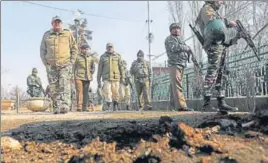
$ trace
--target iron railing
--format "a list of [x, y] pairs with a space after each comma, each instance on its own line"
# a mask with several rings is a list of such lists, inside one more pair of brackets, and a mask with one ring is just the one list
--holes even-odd
[[[259, 47], [259, 54], [262, 62], [259, 62], [250, 49], [242, 53], [236, 54], [232, 54], [228, 56], [226, 62], [227, 72], [230, 72], [223, 76], [227, 80], [223, 85], [226, 89], [225, 93], [226, 97], [232, 97], [255, 96], [268, 96], [268, 44]], [[197, 77], [193, 68], [187, 68], [184, 73], [183, 84], [183, 93], [187, 99], [198, 99], [202, 97], [202, 85], [197, 85]], [[152, 100], [154, 101], [169, 100], [170, 98], [169, 74], [162, 74], [160, 75], [154, 75], [153, 79], [152, 96]], [[207, 63], [204, 63], [202, 67], [203, 76], [202, 77], [204, 82], [204, 75], [206, 71]]]

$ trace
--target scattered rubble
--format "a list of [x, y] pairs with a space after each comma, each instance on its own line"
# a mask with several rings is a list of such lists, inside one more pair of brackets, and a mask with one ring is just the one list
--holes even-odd
[[1, 137], [1, 150], [7, 151], [12, 150], [10, 151], [15, 150], [20, 150], [22, 147], [19, 141], [16, 140], [10, 137], [4, 136], [5, 137]]
[[114, 122], [101, 120], [97, 122], [87, 121], [76, 121], [56, 122], [25, 125], [21, 128], [8, 132], [11, 136], [20, 141], [21, 148], [13, 151], [2, 150], [3, 157], [1, 161], [5, 163], [28, 162], [61, 162], [78, 163], [89, 162], [104, 163], [108, 162], [129, 163], [147, 163], [172, 162], [225, 163], [230, 163], [265, 162], [268, 157], [268, 136], [255, 130], [251, 130], [242, 127], [242, 124], [250, 120], [249, 115], [236, 116], [230, 115], [225, 115], [220, 117], [216, 116], [200, 120], [200, 118], [198, 128], [191, 127], [189, 121], [184, 122], [176, 120], [166, 116], [162, 117], [158, 120], [122, 120]]

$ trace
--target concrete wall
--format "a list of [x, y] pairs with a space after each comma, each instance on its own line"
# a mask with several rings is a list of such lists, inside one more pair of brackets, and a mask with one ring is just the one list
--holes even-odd
[[[226, 101], [229, 105], [238, 107], [240, 112], [241, 111], [246, 112], [253, 111], [254, 105], [254, 99], [249, 99], [245, 97], [238, 97], [234, 98], [226, 98]], [[262, 97], [255, 97], [255, 104], [256, 108], [267, 108], [268, 110], [268, 96], [264, 96]], [[152, 103], [154, 110], [169, 110], [170, 106], [169, 103], [171, 102], [167, 101], [158, 101], [156, 102], [152, 102]], [[188, 107], [192, 108], [197, 111], [201, 109], [202, 107], [202, 100], [187, 100]], [[212, 105], [215, 107], [217, 107], [217, 101], [214, 97], [214, 99], [212, 99]]]

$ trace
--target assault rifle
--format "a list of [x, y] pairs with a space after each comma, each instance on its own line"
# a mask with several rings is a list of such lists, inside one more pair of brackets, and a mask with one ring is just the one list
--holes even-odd
[[[193, 61], [194, 65], [198, 70], [201, 75], [202, 73], [202, 69], [199, 65], [196, 59], [192, 50], [190, 50], [188, 54], [189, 55], [191, 56], [191, 59]], [[195, 28], [196, 27], [192, 27], [191, 23], [190, 26], [191, 28], [194, 32], [195, 34], [195, 31], [198, 37], [198, 39], [199, 41], [204, 43], [204, 39], [203, 38], [200, 34]], [[189, 56], [188, 58], [188, 62], [190, 62], [189, 58], [190, 58]], [[185, 42], [184, 45], [186, 45]]]
[[238, 32], [242, 32], [245, 37], [244, 38], [248, 45], [253, 51], [258, 60], [259, 62], [260, 60], [260, 58], [258, 54], [258, 51], [251, 37], [245, 29], [241, 22], [239, 21], [241, 20], [236, 20], [237, 25], [238, 29]]
[[194, 33], [201, 44], [202, 45], [204, 45], [204, 39], [198, 30], [190, 24], [189, 25], [193, 32]]
[[[191, 59], [194, 65], [198, 69], [198, 72], [202, 75], [202, 68], [199, 65], [191, 49], [188, 53], [189, 53], [190, 56], [191, 56]], [[189, 62], [189, 59], [188, 59], [188, 62]], [[189, 58], [189, 57], [188, 57]]]
[[[250, 48], [251, 46], [251, 48], [253, 51], [258, 60], [259, 61], [260, 61], [259, 54], [258, 56], [258, 51], [252, 39], [252, 38], [246, 30], [242, 24], [240, 20], [236, 20], [235, 22], [236, 22], [238, 28], [238, 32], [241, 32], [244, 37], [243, 37], [247, 43]], [[215, 10], [214, 9], [215, 13], [219, 16], [217, 17], [221, 17], [219, 13]], [[226, 25], [226, 21], [227, 22], [229, 21], [225, 18], [223, 18]]]

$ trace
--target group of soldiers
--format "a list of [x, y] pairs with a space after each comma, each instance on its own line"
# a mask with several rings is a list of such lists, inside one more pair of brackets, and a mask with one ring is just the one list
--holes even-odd
[[[91, 54], [89, 44], [82, 44], [79, 48], [73, 35], [69, 30], [62, 28], [62, 20], [57, 16], [52, 19], [52, 29], [46, 32], [43, 37], [40, 48], [40, 55], [44, 65], [46, 67], [50, 93], [53, 103], [54, 113], [65, 113], [70, 110], [71, 102], [71, 77], [74, 72], [77, 94], [77, 111], [87, 111], [88, 103], [88, 92], [95, 70], [94, 58]], [[130, 93], [135, 83], [138, 105], [138, 110], [151, 110], [150, 93], [151, 78], [152, 74], [149, 62], [144, 60], [144, 52], [140, 49], [137, 54], [137, 59], [133, 62], [129, 72], [127, 69], [127, 64], [119, 53], [115, 52], [113, 43], [107, 43], [106, 47], [106, 51], [100, 58], [98, 64], [97, 77], [98, 89], [102, 92], [107, 110], [118, 110], [120, 101], [120, 91], [125, 97], [126, 109], [130, 109]], [[238, 28], [235, 21], [229, 21], [218, 14], [217, 12], [224, 1], [206, 1], [200, 11], [196, 23], [199, 28], [204, 40], [202, 44], [208, 58], [208, 64], [203, 91], [204, 97], [203, 110], [216, 110], [211, 104], [212, 89], [215, 88], [218, 93], [217, 99], [218, 103], [218, 108], [221, 113], [225, 113], [229, 111], [237, 111], [237, 108], [227, 105], [224, 99], [224, 91], [222, 86], [223, 82], [219, 72], [222, 57], [226, 49], [232, 45], [237, 44], [238, 39], [246, 37]], [[172, 23], [169, 28], [170, 34], [165, 41], [165, 47], [167, 52], [170, 75], [170, 83], [172, 88], [173, 102], [173, 109], [179, 111], [188, 111], [193, 110], [188, 107], [182, 91], [182, 81], [184, 70], [190, 57], [194, 58], [191, 50], [182, 39], [180, 32], [181, 28], [178, 23]], [[33, 73], [29, 78], [29, 85], [31, 79], [35, 78], [37, 70], [34, 68]], [[41, 84], [40, 79], [37, 79], [37, 86]], [[33, 94], [38, 96], [38, 93]]]
[[[217, 12], [224, 3], [224, 2], [219, 0], [217, 1], [205, 1], [205, 3], [201, 9], [195, 23], [197, 27], [199, 27], [201, 34], [197, 35], [201, 44], [202, 44], [203, 48], [207, 54], [208, 65], [203, 89], [203, 103], [202, 110], [218, 110], [222, 114], [226, 114], [230, 111], [238, 111], [238, 108], [230, 106], [225, 102], [225, 91], [222, 85], [226, 82], [223, 76], [225, 72], [219, 70], [225, 70], [225, 61], [226, 49], [231, 46], [238, 43], [236, 42], [242, 38], [247, 40], [249, 36], [243, 31], [239, 27], [236, 21], [230, 21], [223, 17]], [[170, 31], [171, 35], [166, 38], [165, 42], [165, 46], [168, 57], [168, 61], [170, 69], [170, 78], [174, 100], [174, 106], [176, 110], [180, 110], [189, 111], [193, 109], [188, 108], [184, 97], [182, 93], [182, 81], [184, 68], [186, 67], [187, 61], [189, 61], [189, 57], [193, 58], [193, 54], [191, 50], [180, 37], [180, 28], [181, 30], [180, 24], [174, 23], [170, 25]], [[211, 105], [212, 88], [217, 91], [217, 97], [218, 107], [216, 108]]]
[[[53, 103], [53, 110], [54, 114], [66, 113], [71, 109], [72, 101], [71, 94], [72, 76], [74, 76], [76, 91], [77, 111], [88, 111], [90, 83], [92, 83], [96, 60], [91, 51], [91, 47], [86, 43], [78, 45], [72, 33], [68, 30], [63, 28], [63, 23], [59, 16], [54, 16], [51, 22], [52, 28], [43, 35], [40, 48], [40, 56], [47, 72], [47, 76], [49, 84], [46, 91], [43, 89], [41, 81], [37, 74], [37, 68], [32, 69], [32, 74], [27, 78], [28, 92], [32, 98], [41, 96], [42, 92], [49, 95]], [[98, 60], [97, 81], [98, 87], [104, 99], [106, 107], [103, 108], [106, 110], [119, 110], [119, 103], [125, 102], [127, 111], [128, 110], [132, 109], [130, 104], [131, 90], [134, 91], [133, 86], [135, 82], [136, 93], [138, 101], [138, 108], [135, 110], [151, 110], [152, 108], [149, 97], [151, 78], [151, 72], [149, 62], [144, 60], [144, 52], [140, 49], [137, 54], [137, 59], [132, 63], [130, 71], [127, 70], [127, 65], [126, 61], [122, 59], [121, 55], [114, 50], [114, 45], [111, 43], [106, 43], [106, 52]]]

